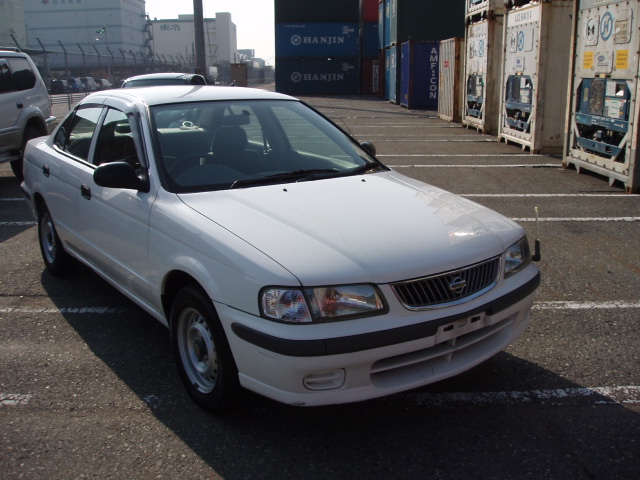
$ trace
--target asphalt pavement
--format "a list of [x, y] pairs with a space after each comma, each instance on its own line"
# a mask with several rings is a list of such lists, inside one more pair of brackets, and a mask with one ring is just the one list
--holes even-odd
[[321, 408], [293, 408], [249, 393], [235, 411], [215, 416], [195, 406], [182, 387], [172, 358], [167, 330], [85, 267], [67, 279], [55, 279], [44, 270], [38, 246], [36, 227], [8, 164], [0, 164], [0, 479], [11, 479], [369, 479], [637, 479], [640, 464], [640, 195], [626, 195], [623, 187], [591, 173], [562, 168], [562, 158], [535, 154], [439, 118], [435, 112], [407, 110], [374, 97], [308, 97], [304, 98], [360, 141], [369, 140], [376, 145], [379, 159], [396, 170], [485, 205], [523, 224], [531, 240], [539, 235], [542, 245], [542, 283], [528, 332], [506, 350], [465, 374], [424, 388], [368, 402]]

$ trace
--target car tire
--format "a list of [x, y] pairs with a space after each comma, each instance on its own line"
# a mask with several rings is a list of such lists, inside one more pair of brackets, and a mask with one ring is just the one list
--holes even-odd
[[181, 378], [189, 394], [199, 406], [212, 411], [221, 411], [231, 406], [237, 397], [240, 389], [237, 368], [222, 326], [209, 297], [198, 286], [190, 285], [180, 290], [173, 300], [170, 317], [172, 346], [173, 352]]
[[38, 235], [40, 248], [43, 260], [48, 271], [55, 276], [64, 276], [73, 272], [77, 265], [77, 260], [69, 255], [64, 248], [55, 228], [52, 218], [47, 208], [43, 205], [39, 210], [38, 221]]
[[19, 158], [10, 162], [11, 168], [14, 174], [18, 179], [23, 180], [23, 164], [24, 152], [27, 142], [32, 139], [43, 135], [39, 130], [31, 126], [26, 128], [24, 133], [21, 147], [20, 151]]

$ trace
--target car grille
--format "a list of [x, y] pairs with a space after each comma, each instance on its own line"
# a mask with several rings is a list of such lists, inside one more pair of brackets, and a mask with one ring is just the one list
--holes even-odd
[[491, 288], [497, 283], [500, 264], [500, 256], [489, 260], [460, 269], [418, 279], [395, 283], [390, 285], [403, 305], [409, 309], [433, 308], [447, 305], [476, 296]]

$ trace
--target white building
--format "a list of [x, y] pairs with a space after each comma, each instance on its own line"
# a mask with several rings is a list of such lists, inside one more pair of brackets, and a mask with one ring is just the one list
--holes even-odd
[[24, 19], [23, 0], [5, 0], [0, 2], [0, 46], [16, 46], [16, 41], [21, 48], [27, 48], [27, 37]]
[[[151, 20], [155, 53], [166, 58], [194, 58], [195, 54], [194, 14], [179, 15], [178, 19], [156, 19]], [[236, 25], [231, 22], [231, 13], [216, 13], [216, 18], [204, 18], [205, 54], [207, 67], [218, 65], [228, 66], [229, 64], [238, 62]]]
[[69, 66], [77, 65], [82, 62], [82, 51], [86, 52], [85, 61], [100, 54], [106, 56], [110, 55], [109, 51], [118, 56], [149, 55], [153, 53], [150, 31], [145, 11], [145, 0], [23, 0], [25, 21], [29, 48], [40, 49], [40, 43], [49, 51], [62, 53], [51, 57], [52, 68], [64, 61], [63, 49], [67, 51], [67, 62]]

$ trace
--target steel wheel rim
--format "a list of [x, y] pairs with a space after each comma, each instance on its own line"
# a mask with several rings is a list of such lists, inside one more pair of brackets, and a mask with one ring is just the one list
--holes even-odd
[[46, 258], [47, 262], [51, 264], [55, 262], [57, 250], [57, 247], [55, 235], [55, 229], [50, 215], [46, 211], [41, 218], [40, 229], [40, 240], [44, 254]]
[[178, 346], [182, 364], [191, 384], [199, 391], [203, 393], [209, 393], [214, 389], [218, 376], [218, 359], [212, 334], [203, 316], [195, 308], [186, 308], [181, 313], [178, 320]]

